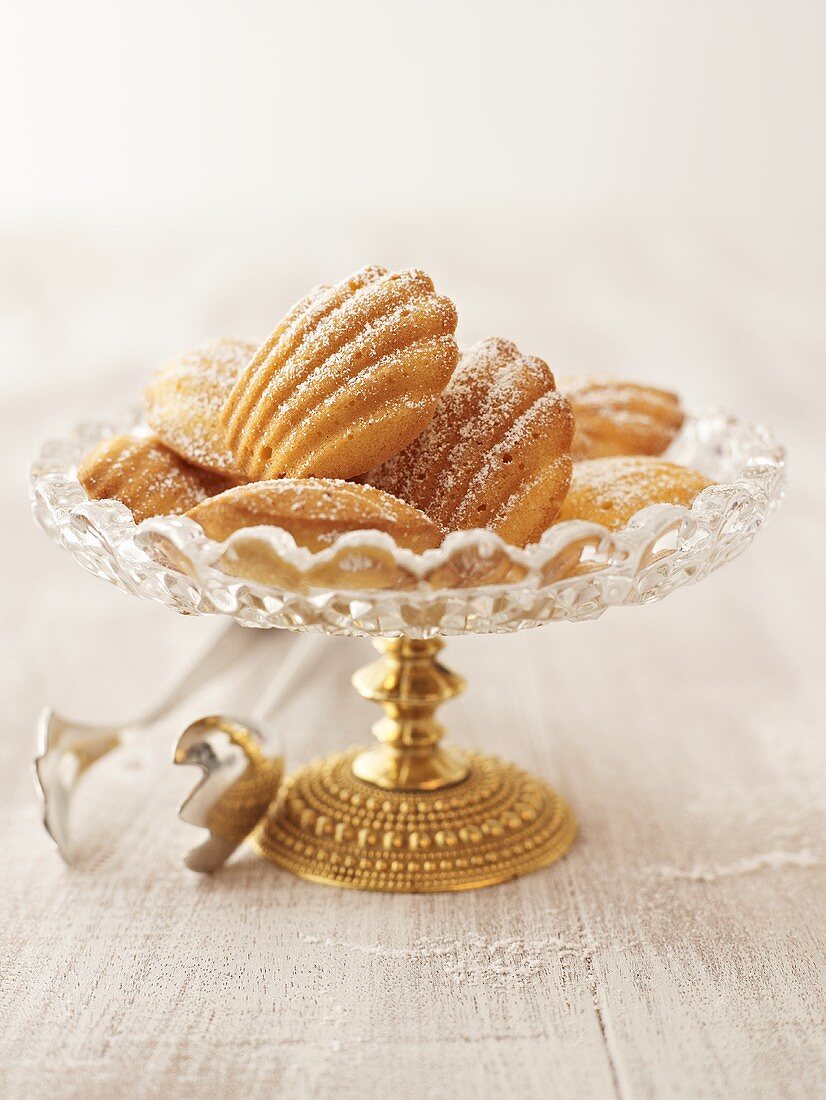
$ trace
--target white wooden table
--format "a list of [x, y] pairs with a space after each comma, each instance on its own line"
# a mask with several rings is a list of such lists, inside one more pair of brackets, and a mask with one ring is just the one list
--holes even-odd
[[[503, 224], [493, 235], [473, 226], [423, 228], [412, 252], [400, 231], [323, 226], [309, 248], [299, 229], [165, 237], [17, 238], [3, 242], [0, 276], [11, 311], [3, 316], [2, 537], [5, 733], [0, 744], [0, 1094], [6, 1097], [451, 1097], [811, 1097], [824, 1094], [824, 634], [822, 429], [826, 335], [821, 239], [800, 233], [759, 241], [698, 225], [568, 231]], [[578, 812], [582, 834], [567, 859], [544, 872], [491, 890], [455, 896], [397, 897], [341, 892], [301, 882], [243, 853], [211, 880], [194, 876], [181, 865], [192, 832], [175, 819], [175, 804], [196, 777], [168, 764], [170, 745], [187, 717], [217, 709], [247, 708], [289, 647], [313, 644], [294, 635], [264, 635], [245, 674], [226, 675], [140, 747], [108, 760], [87, 782], [77, 824], [86, 863], [72, 872], [62, 865], [41, 831], [29, 771], [36, 711], [47, 702], [79, 718], [123, 717], [142, 706], [222, 624], [181, 618], [120, 594], [79, 570], [30, 524], [23, 469], [40, 438], [87, 414], [101, 415], [123, 404], [158, 358], [216, 331], [260, 336], [303, 286], [372, 259], [426, 266], [458, 301], [464, 342], [497, 332], [548, 358], [557, 371], [612, 370], [676, 385], [697, 405], [718, 402], [771, 424], [793, 452], [788, 504], [744, 558], [657, 606], [610, 613], [596, 623], [450, 642], [444, 658], [470, 680], [470, 692], [442, 712], [458, 741], [506, 755], [553, 781]], [[279, 716], [291, 762], [365, 738], [373, 711], [348, 687], [349, 674], [372, 654], [366, 642], [321, 638], [313, 654], [314, 674], [296, 681]]]

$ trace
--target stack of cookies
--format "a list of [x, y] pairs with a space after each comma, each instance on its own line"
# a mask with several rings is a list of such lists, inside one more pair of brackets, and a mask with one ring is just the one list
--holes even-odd
[[286, 529], [299, 545], [321, 551], [346, 531], [375, 530], [390, 533], [398, 545], [419, 552], [436, 547], [450, 531], [487, 528], [519, 548], [535, 542], [555, 522], [582, 518], [620, 529], [638, 509], [653, 503], [688, 504], [709, 483], [698, 473], [659, 459], [681, 427], [684, 414], [674, 393], [606, 378], [568, 380], [558, 389], [548, 364], [500, 338], [486, 339], [461, 352], [454, 338], [457, 310], [422, 271], [366, 267], [334, 286], [320, 286], [296, 304], [262, 345], [221, 338], [176, 359], [158, 373], [144, 393], [147, 433], [106, 439], [80, 462], [79, 478], [91, 499], [115, 498], [129, 507], [138, 521], [157, 515], [188, 515], [219, 543], [241, 529], [265, 525]]

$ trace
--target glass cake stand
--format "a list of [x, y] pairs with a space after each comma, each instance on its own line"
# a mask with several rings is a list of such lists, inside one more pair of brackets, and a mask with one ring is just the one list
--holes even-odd
[[90, 501], [77, 479], [77, 462], [102, 437], [126, 430], [142, 431], [138, 412], [113, 423], [84, 423], [68, 439], [46, 442], [31, 471], [33, 509], [39, 524], [86, 569], [132, 594], [159, 602], [182, 614], [226, 614], [244, 626], [372, 637], [382, 657], [353, 675], [356, 691], [385, 710], [372, 730], [378, 742], [307, 764], [288, 777], [250, 838], [261, 856], [306, 878], [345, 887], [393, 892], [423, 892], [480, 888], [538, 869], [563, 856], [573, 841], [577, 825], [568, 806], [545, 782], [498, 758], [445, 746], [435, 710], [464, 689], [464, 681], [437, 660], [445, 635], [508, 633], [556, 622], [597, 619], [607, 608], [651, 603], [699, 579], [742, 552], [782, 501], [785, 453], [767, 430], [715, 411], [690, 417], [666, 457], [697, 469], [716, 482], [697, 497], [691, 508], [658, 504], [639, 511], [622, 531], [612, 532], [599, 524], [571, 521], [551, 527], [536, 545], [518, 550], [486, 530], [452, 533], [439, 548], [416, 555], [380, 532], [349, 532], [318, 554], [297, 546], [288, 532], [274, 527], [247, 528], [218, 545], [187, 517], [159, 517], [136, 525], [130, 511], [117, 501]]

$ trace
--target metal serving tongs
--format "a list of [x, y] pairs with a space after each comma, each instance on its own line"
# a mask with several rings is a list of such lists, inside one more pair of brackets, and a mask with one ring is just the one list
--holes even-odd
[[175, 684], [163, 699], [148, 712], [132, 721], [118, 725], [101, 725], [75, 722], [48, 708], [41, 712], [38, 723], [38, 754], [35, 761], [36, 786], [41, 800], [44, 824], [64, 860], [71, 865], [74, 856], [70, 829], [72, 802], [81, 777], [112, 751], [138, 738], [215, 677], [237, 663], [260, 641], [259, 632], [232, 624], [227, 627]]
[[222, 714], [203, 717], [190, 724], [177, 741], [173, 759], [175, 764], [199, 766], [204, 776], [178, 809], [179, 816], [184, 822], [209, 830], [209, 837], [188, 853], [184, 862], [193, 871], [208, 873], [217, 870], [252, 832], [261, 820], [276, 797], [283, 778], [284, 764], [280, 737], [270, 724], [270, 715], [283, 704], [290, 689], [301, 681], [300, 672], [316, 659], [323, 635], [302, 636], [279, 666], [250, 718]]

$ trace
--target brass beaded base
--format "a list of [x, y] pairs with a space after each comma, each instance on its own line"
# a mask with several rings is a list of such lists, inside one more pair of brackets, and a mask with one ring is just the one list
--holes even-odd
[[352, 775], [353, 760], [364, 750], [360, 746], [305, 766], [288, 777], [276, 803], [250, 839], [262, 857], [311, 881], [355, 889], [399, 893], [455, 891], [492, 885], [539, 869], [564, 856], [574, 840], [577, 825], [569, 807], [548, 785], [514, 765], [494, 757], [467, 751], [460, 753], [470, 768], [468, 777], [454, 786], [434, 791], [383, 790]]

